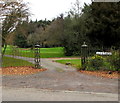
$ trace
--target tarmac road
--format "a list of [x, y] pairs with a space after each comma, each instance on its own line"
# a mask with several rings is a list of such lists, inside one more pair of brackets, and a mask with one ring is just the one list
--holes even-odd
[[[118, 99], [118, 79], [111, 79], [93, 76], [77, 72], [75, 68], [54, 62], [52, 60], [54, 59], [49, 59], [43, 58], [42, 57], [41, 62], [42, 67], [49, 69], [46, 71], [30, 75], [18, 76], [8, 76], [4, 75], [2, 78], [3, 92], [3, 100], [9, 100], [13, 101], [15, 100], [29, 101], [27, 100], [34, 101], [62, 101], [60, 100], [67, 101], [100, 101], [113, 101]], [[34, 59], [32, 58], [20, 57], [16, 56], [15, 58], [17, 58], [29, 61], [30, 62], [34, 63]], [[65, 91], [71, 91], [70, 93], [66, 92], [62, 92]], [[55, 91], [60, 91], [58, 92], [53, 92]], [[76, 92], [77, 90], [77, 94]]]
[[[22, 88], [22, 87], [29, 88], [47, 89], [52, 90], [68, 90], [84, 92], [90, 92], [107, 93], [114, 93], [118, 94], [118, 79], [111, 79], [99, 77], [89, 75], [80, 73], [81, 72], [77, 72], [76, 69], [70, 66], [68, 66], [58, 63], [54, 62], [50, 59], [42, 58], [41, 61], [42, 66], [45, 68], [47, 68], [47, 71], [46, 71], [31, 75], [15, 76], [3, 76], [2, 79], [2, 85], [7, 87]], [[15, 58], [18, 58], [26, 60], [30, 62], [34, 63], [34, 59], [32, 58], [20, 57], [16, 56]]]
[[70, 91], [57, 91], [47, 90], [43, 90], [32, 88], [5, 88], [7, 87], [3, 88], [3, 100], [1, 101], [118, 101], [118, 96], [117, 94], [105, 93], [90, 93], [86, 92]]

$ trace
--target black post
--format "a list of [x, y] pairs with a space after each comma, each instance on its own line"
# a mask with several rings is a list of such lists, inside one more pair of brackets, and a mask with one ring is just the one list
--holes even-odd
[[82, 68], [84, 71], [86, 67], [85, 64], [87, 60], [88, 52], [88, 47], [85, 42], [84, 42], [82, 46], [81, 47], [81, 62]]
[[35, 60], [34, 58], [35, 63], [35, 67], [36, 69], [40, 69], [41, 68], [40, 61], [40, 45], [36, 44], [38, 45], [35, 45]]

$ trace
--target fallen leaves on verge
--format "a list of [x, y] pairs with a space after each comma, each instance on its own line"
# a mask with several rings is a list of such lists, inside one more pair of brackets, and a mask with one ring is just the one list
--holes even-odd
[[79, 72], [90, 75], [98, 76], [107, 78], [111, 78], [111, 79], [115, 78], [119, 78], [120, 72], [119, 74], [116, 70], [116, 72], [111, 72], [113, 73], [109, 74], [108, 71], [86, 71], [83, 70], [79, 71]]
[[36, 69], [33, 67], [3, 67], [5, 68], [0, 68], [0, 74], [5, 75], [22, 75], [33, 74], [39, 72], [45, 71], [47, 69]]

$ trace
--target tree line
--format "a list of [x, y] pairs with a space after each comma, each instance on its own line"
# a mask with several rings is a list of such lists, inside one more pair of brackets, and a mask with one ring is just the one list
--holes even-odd
[[[78, 55], [80, 54], [81, 46], [85, 41], [89, 47], [108, 48], [115, 47], [117, 50], [120, 46], [120, 29], [119, 24], [120, 26], [120, 19], [119, 21], [120, 15], [120, 2], [94, 2], [91, 4], [84, 4], [83, 8], [80, 7], [80, 2], [77, 0], [76, 1], [75, 5], [71, 8], [71, 10], [67, 12], [67, 16], [64, 16], [64, 14], [61, 14], [56, 18], [50, 21], [51, 20], [44, 20], [34, 21], [26, 19], [22, 19], [23, 21], [18, 23], [14, 32], [10, 32], [14, 35], [10, 36], [10, 35], [5, 38], [9, 37], [9, 39], [7, 39], [8, 43], [24, 48], [29, 47], [34, 47], [35, 44], [38, 43], [43, 47], [55, 47], [59, 46], [64, 47], [65, 53], [65, 55]], [[8, 33], [3, 33], [4, 36]], [[4, 21], [5, 23], [6, 21], [7, 17]], [[3, 28], [5, 28], [4, 25]], [[10, 39], [12, 38], [13, 40]]]

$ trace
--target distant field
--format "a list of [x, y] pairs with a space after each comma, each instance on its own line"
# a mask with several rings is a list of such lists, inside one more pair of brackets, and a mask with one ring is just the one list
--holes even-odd
[[13, 66], [11, 67], [22, 66], [33, 66], [35, 65], [31, 63], [20, 59], [17, 59], [9, 57], [3, 57], [2, 62], [2, 67], [8, 67]]
[[[61, 57], [65, 57], [64, 54], [64, 48], [62, 47], [57, 47], [55, 48], [40, 48], [41, 58], [48, 58]], [[4, 54], [9, 55], [14, 55], [26, 57], [32, 57], [33, 59], [34, 55], [34, 50], [32, 50], [29, 48], [12, 48], [12, 46], [8, 46], [6, 50], [6, 53]]]
[[57, 60], [54, 62], [62, 63], [63, 64], [70, 63], [70, 65], [76, 67], [76, 68], [80, 68], [81, 66], [81, 60], [79, 59], [67, 59], [65, 60]]

